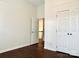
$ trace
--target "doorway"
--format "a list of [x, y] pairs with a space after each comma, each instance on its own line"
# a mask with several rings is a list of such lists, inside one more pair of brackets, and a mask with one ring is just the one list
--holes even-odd
[[38, 35], [39, 33], [38, 40], [39, 38], [39, 42], [38, 46], [40, 47], [40, 46], [44, 47], [44, 28], [45, 24], [44, 26], [44, 20], [46, 19], [42, 18], [37, 19], [39, 20], [39, 26], [38, 31], [39, 29], [38, 33], [39, 31]]

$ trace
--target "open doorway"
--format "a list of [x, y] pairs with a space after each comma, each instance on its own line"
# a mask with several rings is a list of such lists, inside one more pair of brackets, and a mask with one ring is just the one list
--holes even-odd
[[38, 35], [39, 40], [39, 44], [37, 45], [44, 47], [44, 25], [45, 27], [44, 22], [44, 18], [39, 18], [39, 29], [38, 33], [39, 37]]

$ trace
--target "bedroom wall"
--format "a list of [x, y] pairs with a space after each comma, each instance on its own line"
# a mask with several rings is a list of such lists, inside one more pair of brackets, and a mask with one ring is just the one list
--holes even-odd
[[36, 7], [35, 7], [32, 5], [26, 0], [0, 0], [0, 53], [14, 49], [30, 45], [31, 35], [31, 21], [32, 17], [36, 17]]
[[45, 9], [44, 11], [45, 7], [45, 4], [42, 4], [38, 6], [37, 9], [37, 18], [41, 18], [44, 17], [44, 13]]

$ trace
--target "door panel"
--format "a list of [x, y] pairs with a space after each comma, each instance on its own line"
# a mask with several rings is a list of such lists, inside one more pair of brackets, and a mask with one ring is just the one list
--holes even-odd
[[70, 38], [68, 34], [66, 32], [62, 33], [64, 32], [58, 32], [57, 35], [57, 40], [58, 38], [57, 43], [57, 51], [68, 53], [70, 53], [70, 51], [69, 46], [70, 48], [69, 41], [70, 41], [69, 38]]
[[76, 55], [77, 53], [78, 44], [77, 46], [78, 43], [77, 37], [78, 39], [78, 37], [76, 32], [72, 32], [72, 35], [70, 35], [70, 45], [69, 43], [70, 47], [70, 54], [72, 55]]
[[59, 51], [64, 52], [64, 48], [65, 44], [64, 46], [64, 41], [65, 37], [64, 39], [64, 33], [58, 32], [57, 35], [57, 48], [56, 46], [58, 52]]
[[32, 18], [32, 19], [31, 23], [32, 22], [31, 26], [32, 25], [31, 38], [31, 44], [39, 43], [38, 42], [38, 20], [36, 18]]
[[79, 45], [78, 47], [79, 43], [79, 35], [78, 37], [79, 33], [79, 16], [78, 12], [79, 14], [79, 9], [73, 9], [72, 11], [71, 9], [70, 21], [71, 19], [70, 24], [70, 28], [71, 26], [70, 31], [71, 35], [70, 36], [70, 51], [71, 49], [70, 54], [72, 55], [79, 56], [78, 52], [79, 54]]
[[69, 53], [70, 52], [69, 49], [69, 45], [68, 45], [70, 42], [69, 34], [70, 30], [70, 25], [69, 14], [69, 10], [64, 10], [66, 11], [62, 11], [58, 12], [57, 17], [57, 51], [66, 52], [64, 53]]
[[65, 10], [67, 11], [63, 11], [57, 12], [57, 32], [69, 32], [70, 30], [70, 23], [69, 14], [69, 10]]

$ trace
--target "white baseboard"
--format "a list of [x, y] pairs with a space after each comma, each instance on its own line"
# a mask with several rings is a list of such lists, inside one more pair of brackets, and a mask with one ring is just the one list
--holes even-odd
[[17, 49], [28, 46], [30, 46], [30, 44], [26, 44], [28, 45], [22, 45], [15, 47], [3, 50], [0, 51], [0, 53], [2, 53], [6, 52]]
[[48, 48], [49, 47], [45, 47], [43, 48], [51, 51], [56, 51], [56, 49]]
[[0, 51], [0, 53], [8, 52], [9, 51], [21, 48], [32, 45], [37, 43], [39, 42], [35, 42], [31, 44], [22, 45], [15, 47], [3, 50]]
[[39, 43], [37, 42], [33, 42], [35, 43], [31, 43], [31, 45]]

